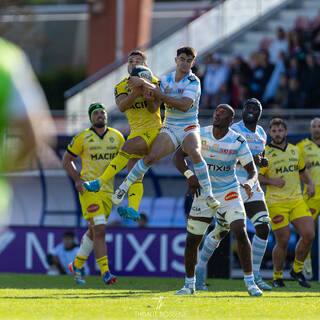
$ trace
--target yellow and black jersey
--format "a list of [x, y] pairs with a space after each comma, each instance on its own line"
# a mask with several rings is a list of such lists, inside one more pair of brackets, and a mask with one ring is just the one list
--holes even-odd
[[310, 139], [307, 138], [297, 144], [297, 146], [299, 149], [306, 163], [309, 162], [312, 166], [308, 169], [311, 175], [313, 181], [315, 185], [320, 186], [320, 145], [318, 145]]
[[277, 186], [267, 185], [266, 195], [266, 199], [269, 204], [281, 202], [300, 200], [303, 199], [301, 190], [300, 177], [299, 172], [305, 170], [305, 162], [298, 147], [288, 143], [283, 150], [271, 144], [266, 146], [265, 154], [269, 161], [268, 166], [260, 169], [259, 173], [270, 179], [278, 178], [282, 176], [285, 181], [285, 184], [283, 188], [275, 187]]
[[[147, 129], [160, 128], [161, 126], [161, 122], [160, 109], [154, 113], [150, 113], [147, 108], [147, 101], [141, 96], [139, 96], [134, 103], [130, 108], [126, 110], [126, 114], [130, 127], [131, 133]], [[127, 84], [129, 77], [127, 77], [115, 86], [114, 91], [115, 99], [122, 94], [126, 94], [126, 95], [130, 94], [131, 90]], [[159, 82], [154, 76], [152, 83], [156, 84]]]
[[[96, 179], [101, 176], [113, 158], [115, 158], [119, 151], [125, 140], [122, 134], [118, 130], [108, 127], [104, 135], [100, 136], [95, 132], [93, 128], [86, 129], [74, 137], [67, 148], [68, 152], [75, 157], [80, 156], [82, 161], [82, 165], [81, 178], [87, 181]], [[112, 194], [114, 190], [114, 177], [106, 182], [102, 187], [101, 190]]]

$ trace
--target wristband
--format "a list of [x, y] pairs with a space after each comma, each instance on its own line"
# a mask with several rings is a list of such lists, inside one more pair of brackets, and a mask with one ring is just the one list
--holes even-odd
[[194, 175], [193, 171], [192, 171], [189, 169], [184, 172], [184, 176], [188, 179], [192, 176]]
[[254, 183], [253, 179], [251, 179], [247, 180], [247, 182], [245, 184], [249, 185], [251, 188], [252, 189], [255, 183]]

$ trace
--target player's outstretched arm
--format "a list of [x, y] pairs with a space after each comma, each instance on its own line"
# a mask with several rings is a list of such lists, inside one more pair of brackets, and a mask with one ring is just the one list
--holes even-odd
[[75, 184], [77, 191], [81, 193], [82, 194], [84, 193], [83, 184], [84, 180], [80, 177], [77, 171], [73, 161], [77, 158], [73, 156], [68, 152], [66, 151], [63, 157], [62, 162], [63, 167], [71, 178], [72, 178], [75, 183]]
[[163, 93], [162, 92], [162, 91], [157, 88], [153, 89], [154, 95], [156, 99], [158, 99], [173, 108], [181, 111], [186, 112], [191, 108], [194, 102], [194, 100], [188, 97], [183, 97], [179, 98], [175, 97], [172, 97]]

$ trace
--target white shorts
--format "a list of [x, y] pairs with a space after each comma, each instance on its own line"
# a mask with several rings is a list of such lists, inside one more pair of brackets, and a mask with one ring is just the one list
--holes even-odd
[[[217, 212], [217, 218], [224, 224], [230, 225], [233, 221], [238, 220], [245, 220], [246, 218], [245, 210], [243, 202], [238, 188], [234, 188], [220, 193], [214, 194], [215, 198], [220, 202], [220, 206]], [[200, 217], [211, 218], [215, 216], [215, 211], [207, 206], [205, 198], [201, 196], [194, 199], [190, 212], [190, 216], [196, 217]]]
[[256, 183], [253, 188], [253, 194], [251, 198], [249, 200], [244, 188], [242, 187], [240, 187], [241, 196], [243, 200], [244, 203], [247, 203], [255, 201], [261, 201], [265, 202], [265, 196], [263, 191], [259, 183]]
[[195, 132], [200, 135], [200, 127], [196, 125], [188, 125], [184, 127], [168, 125], [165, 122], [160, 131], [160, 134], [164, 132], [168, 134], [175, 146], [175, 148], [178, 148], [182, 143], [186, 137], [188, 135], [193, 132]]

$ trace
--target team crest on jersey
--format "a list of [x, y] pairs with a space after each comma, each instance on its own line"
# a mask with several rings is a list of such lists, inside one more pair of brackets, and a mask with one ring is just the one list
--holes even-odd
[[228, 201], [238, 198], [239, 196], [237, 192], [232, 192], [228, 193], [225, 197], [225, 200]]
[[295, 151], [293, 150], [291, 150], [291, 152], [294, 156], [295, 155]]
[[219, 145], [215, 144], [214, 143], [213, 148], [215, 151], [218, 151], [219, 147]]
[[178, 93], [181, 93], [181, 95], [184, 91], [184, 89], [178, 89]]
[[112, 144], [115, 140], [115, 138], [111, 137], [110, 136], [109, 140]]

